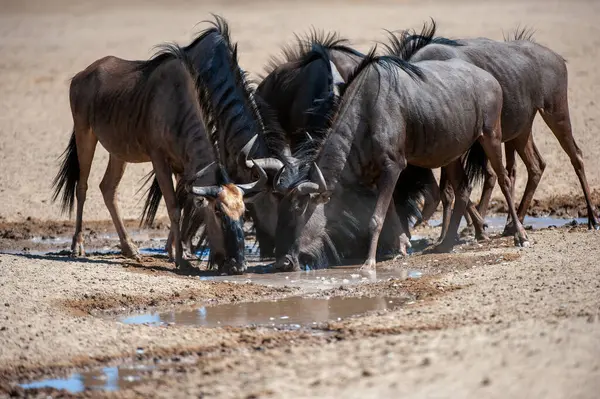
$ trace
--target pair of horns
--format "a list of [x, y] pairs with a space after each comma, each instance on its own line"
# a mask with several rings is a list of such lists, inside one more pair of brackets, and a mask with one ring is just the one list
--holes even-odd
[[[296, 188], [297, 192], [301, 195], [307, 195], [315, 193], [319, 194], [323, 193], [327, 191], [327, 185], [325, 181], [324, 177], [320, 169], [317, 164], [313, 162], [311, 170], [311, 181], [300, 183]], [[288, 190], [280, 183], [280, 178], [284, 168], [281, 168], [277, 174], [274, 180], [274, 190], [280, 193], [285, 194]]]
[[243, 160], [243, 164], [250, 169], [254, 167], [254, 165], [265, 170], [275, 173], [283, 168], [283, 162], [278, 159], [272, 157], [255, 159], [253, 160], [249, 159], [250, 154], [259, 135], [254, 135], [244, 146], [241, 150], [239, 157], [240, 157], [240, 164]]
[[[284, 166], [279, 160], [272, 158], [253, 160], [248, 160], [248, 154], [257, 138], [256, 134], [244, 147], [242, 151], [244, 154], [246, 167], [258, 171], [259, 179], [255, 182], [243, 184], [235, 184], [241, 190], [244, 195], [260, 191], [267, 183], [268, 179], [265, 170], [277, 166], [275, 161], [279, 162], [278, 170]], [[192, 186], [192, 192], [197, 195], [204, 197], [215, 198], [223, 188], [217, 185], [212, 185], [210, 186]], [[195, 181], [217, 168], [221, 169], [221, 165], [213, 162], [195, 174]], [[224, 172], [220, 170], [222, 174]]]

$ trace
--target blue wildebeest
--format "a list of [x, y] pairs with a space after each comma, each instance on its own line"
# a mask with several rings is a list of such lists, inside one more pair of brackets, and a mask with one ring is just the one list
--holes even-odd
[[[451, 183], [458, 194], [452, 215], [449, 232], [443, 241], [434, 246], [434, 251], [448, 251], [455, 243], [458, 226], [468, 201], [470, 190], [460, 158], [476, 142], [480, 143], [498, 176], [511, 213], [517, 221], [516, 245], [529, 246], [525, 231], [518, 220], [510, 192], [510, 179], [502, 164], [500, 115], [502, 102], [502, 92], [499, 83], [488, 73], [462, 60], [409, 62], [393, 55], [376, 57], [373, 49], [349, 78], [342, 101], [324, 145], [310, 166], [287, 181], [286, 194], [279, 206], [277, 238], [277, 262], [285, 263], [294, 262], [302, 231], [312, 223], [322, 206], [336, 189], [353, 148], [356, 152], [353, 161], [372, 168], [376, 172], [373, 180], [378, 192], [375, 209], [368, 223], [370, 242], [365, 268], [374, 268], [378, 241], [386, 215], [395, 210], [389, 206], [399, 175], [408, 163], [430, 169], [445, 166]], [[279, 242], [284, 246], [280, 253]]]
[[54, 182], [56, 199], [62, 194], [63, 210], [72, 209], [77, 196], [77, 221], [71, 249], [74, 255], [84, 255], [84, 239], [82, 231], [83, 210], [86, 197], [88, 179], [96, 146], [99, 141], [110, 154], [108, 168], [99, 186], [118, 233], [123, 255], [136, 258], [140, 255], [125, 229], [117, 207], [116, 191], [128, 162], [152, 162], [160, 190], [164, 194], [176, 248], [175, 262], [180, 268], [188, 265], [183, 259], [180, 232], [181, 211], [172, 182], [173, 173], [179, 175], [178, 191], [207, 199], [201, 209], [211, 224], [209, 240], [213, 249], [223, 255], [223, 262], [227, 268], [237, 269], [244, 264], [244, 240], [242, 226], [244, 207], [243, 196], [266, 184], [266, 175], [260, 167], [256, 168], [261, 178], [257, 181], [249, 184], [232, 184], [218, 159], [205, 127], [205, 121], [213, 115], [203, 98], [206, 88], [193, 67], [195, 46], [202, 47], [203, 40], [197, 40], [185, 49], [168, 45], [150, 61], [130, 61], [110, 56], [98, 60], [73, 78], [70, 88], [70, 99], [74, 129], [63, 159], [61, 168]]
[[[297, 165], [302, 165], [306, 157], [322, 146], [324, 135], [336, 110], [339, 96], [344, 87], [343, 75], [348, 76], [360, 62], [364, 55], [347, 46], [347, 42], [335, 34], [324, 34], [313, 31], [305, 37], [297, 36], [297, 47], [284, 47], [284, 60], [273, 59], [267, 74], [256, 91], [275, 111], [283, 128], [286, 132]], [[340, 257], [360, 257], [367, 253], [360, 243], [366, 238], [361, 226], [370, 215], [368, 209], [373, 209], [376, 198], [371, 187], [364, 185], [363, 175], [367, 170], [350, 170], [340, 187], [332, 197], [331, 202], [324, 208], [320, 223], [304, 233], [302, 242], [306, 244], [299, 247], [298, 252], [304, 263], [325, 263], [338, 262]], [[401, 176], [413, 184], [394, 194], [395, 207], [411, 207], [410, 215], [418, 214], [418, 210], [412, 206], [417, 197], [426, 190], [418, 185], [420, 181], [414, 171], [419, 168], [411, 167]], [[410, 245], [406, 235], [401, 246], [397, 243], [400, 232], [393, 230], [394, 222], [388, 221], [384, 230], [385, 239], [380, 246], [381, 251], [407, 251], [402, 246]], [[275, 264], [281, 270], [298, 269], [299, 263], [290, 261], [286, 264]], [[405, 226], [402, 231], [408, 232], [408, 219], [403, 221]], [[272, 216], [276, 225], [277, 214]]]
[[[565, 60], [553, 51], [532, 41], [532, 33], [524, 29], [515, 31], [514, 35], [502, 42], [484, 38], [452, 40], [435, 36], [435, 22], [429, 26], [425, 25], [421, 33], [403, 32], [399, 41], [395, 42], [395, 53], [413, 61], [461, 59], [487, 71], [497, 79], [503, 90], [502, 125], [502, 140], [505, 144], [506, 165], [509, 172], [513, 194], [516, 175], [515, 150], [527, 167], [528, 177], [526, 187], [517, 212], [520, 222], [524, 219], [546, 165], [533, 141], [532, 128], [533, 121], [538, 111], [570, 159], [583, 191], [588, 210], [588, 228], [600, 229], [591, 198], [583, 164], [582, 152], [575, 142], [571, 126], [568, 103], [568, 76]], [[481, 216], [485, 216], [496, 178], [492, 170], [488, 167], [481, 199], [477, 208]], [[442, 185], [444, 204], [451, 203], [452, 190]], [[514, 234], [515, 223], [509, 218], [504, 234]]]
[[[253, 178], [252, 173], [254, 164], [263, 169], [272, 178], [283, 165], [282, 161], [274, 157], [285, 153], [285, 142], [275, 119], [271, 117], [268, 108], [257, 98], [237, 60], [237, 45], [232, 43], [227, 22], [217, 15], [211, 27], [205, 30], [188, 46], [181, 50], [188, 57], [202, 87], [200, 101], [205, 109], [206, 124], [210, 139], [228, 175], [236, 182], [251, 182]], [[192, 198], [181, 198], [185, 219], [182, 227], [185, 246], [187, 250], [191, 250], [191, 239], [201, 227], [206, 226], [203, 237], [213, 236], [208, 242], [214, 241], [214, 235], [209, 232], [211, 225], [204, 218], [205, 214], [197, 211]], [[261, 221], [267, 218], [275, 207], [270, 203], [271, 197], [261, 193], [248, 207], [254, 221], [261, 249], [269, 245], [263, 239]], [[145, 224], [150, 224], [154, 220], [162, 195], [159, 183], [156, 178], [149, 191], [146, 202], [144, 220]], [[221, 267], [223, 260], [223, 252], [215, 250], [215, 246], [211, 244], [209, 262]], [[244, 270], [244, 264], [224, 271], [238, 273]], [[167, 250], [171, 252], [172, 244], [176, 242], [171, 234], [167, 243]], [[254, 160], [248, 160], [249, 152], [253, 152]]]

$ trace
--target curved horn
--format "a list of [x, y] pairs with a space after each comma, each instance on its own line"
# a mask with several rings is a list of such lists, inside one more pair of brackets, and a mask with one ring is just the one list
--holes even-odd
[[194, 179], [198, 179], [205, 175], [215, 167], [219, 165], [215, 164], [217, 163], [213, 161], [194, 175]]
[[250, 164], [254, 163], [258, 166], [266, 170], [273, 171], [278, 171], [282, 169], [284, 165], [283, 162], [278, 159], [270, 157], [271, 158], [265, 158], [255, 159], [252, 161], [247, 161], [246, 163], [247, 167]]
[[273, 171], [277, 171], [283, 167], [283, 163], [278, 159], [270, 157], [251, 160], [249, 158], [255, 143], [258, 137], [258, 134], [255, 134], [241, 150], [239, 156], [241, 158], [243, 157], [243, 160], [247, 168], [252, 169], [255, 164], [266, 170]]
[[299, 194], [302, 195], [306, 195], [316, 193], [320, 193], [320, 189], [318, 184], [311, 182], [305, 182], [300, 184], [299, 184], [296, 189]]
[[221, 191], [221, 187], [217, 186], [195, 186], [193, 187], [192, 188], [192, 192], [196, 195], [204, 197], [215, 198], [216, 198], [220, 191]]
[[323, 175], [320, 169], [317, 164], [313, 162], [311, 170], [311, 179], [315, 181], [305, 182], [298, 185], [297, 188], [298, 193], [302, 195], [306, 195], [316, 193], [323, 193], [327, 191], [327, 186]]
[[286, 188], [281, 185], [280, 180], [281, 175], [285, 167], [281, 167], [275, 176], [274, 180], [273, 181], [273, 187], [274, 191], [284, 194], [286, 193]]
[[238, 157], [238, 159], [241, 164], [242, 156], [246, 167], [251, 168], [253, 167], [253, 163], [248, 159], [252, 149], [259, 135], [255, 134], [242, 148]]
[[244, 184], [235, 184], [241, 190], [244, 195], [254, 192], [259, 191], [266, 185], [268, 179], [266, 173], [263, 168], [256, 163], [253, 164], [255, 168], [259, 174], [259, 178], [256, 182]]
[[[323, 193], [323, 192], [327, 191], [327, 185], [325, 181], [324, 177], [320, 169], [317, 164], [313, 161], [312, 170], [310, 170], [316, 174], [316, 182], [319, 188], [319, 193]], [[315, 180], [314, 177], [313, 180]]]

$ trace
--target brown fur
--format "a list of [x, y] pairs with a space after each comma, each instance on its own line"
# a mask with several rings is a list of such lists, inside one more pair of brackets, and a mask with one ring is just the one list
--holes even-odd
[[243, 215], [245, 211], [245, 207], [243, 199], [243, 194], [239, 188], [234, 184], [227, 184], [223, 186], [223, 190], [218, 194], [218, 201], [220, 202], [222, 211], [228, 215], [232, 220], [239, 220]]

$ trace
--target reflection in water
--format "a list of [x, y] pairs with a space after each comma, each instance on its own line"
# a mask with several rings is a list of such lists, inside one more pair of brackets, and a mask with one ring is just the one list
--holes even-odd
[[123, 318], [121, 321], [128, 324], [146, 324], [157, 325], [169, 323], [207, 327], [260, 325], [269, 326], [280, 326], [290, 328], [297, 328], [358, 315], [371, 311], [380, 311], [394, 308], [406, 302], [407, 298], [365, 297], [356, 298], [348, 297], [332, 297], [327, 299], [315, 298], [291, 297], [276, 301], [233, 304], [228, 304], [183, 311], [173, 311], [162, 313], [145, 314]]
[[117, 391], [117, 390], [130, 388], [136, 385], [141, 379], [141, 372], [149, 370], [153, 368], [149, 366], [145, 366], [127, 367], [124, 366], [120, 367], [106, 367], [86, 372], [72, 374], [69, 378], [61, 379], [47, 379], [19, 385], [24, 389], [47, 388], [52, 388], [60, 390], [66, 390], [73, 393], [83, 392], [85, 390]]

